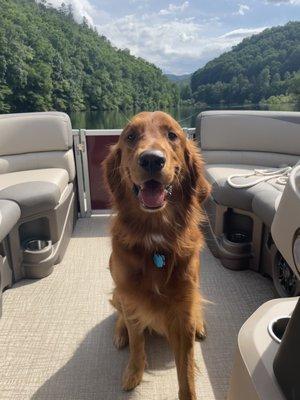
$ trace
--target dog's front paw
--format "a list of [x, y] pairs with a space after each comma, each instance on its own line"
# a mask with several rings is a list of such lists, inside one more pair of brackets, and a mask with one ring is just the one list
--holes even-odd
[[144, 370], [144, 367], [139, 368], [128, 365], [123, 375], [122, 384], [122, 386], [123, 390], [128, 391], [133, 389], [137, 386], [138, 386], [142, 379]]
[[127, 330], [123, 329], [125, 330], [120, 330], [115, 332], [113, 339], [113, 343], [114, 345], [117, 349], [121, 349], [127, 346], [129, 342], [129, 340]]
[[204, 322], [200, 323], [198, 323], [196, 327], [196, 333], [195, 335], [197, 340], [204, 340], [207, 336], [207, 331], [206, 326]]
[[113, 342], [114, 346], [118, 349], [122, 349], [128, 345], [129, 341], [128, 331], [124, 321], [124, 318], [119, 314], [118, 318], [116, 322], [114, 333]]

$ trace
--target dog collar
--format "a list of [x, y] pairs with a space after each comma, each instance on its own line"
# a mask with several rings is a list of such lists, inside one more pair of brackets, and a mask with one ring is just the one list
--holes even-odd
[[157, 252], [154, 252], [153, 255], [153, 262], [156, 267], [160, 269], [164, 268], [166, 263], [166, 259], [165, 255], [161, 254]]

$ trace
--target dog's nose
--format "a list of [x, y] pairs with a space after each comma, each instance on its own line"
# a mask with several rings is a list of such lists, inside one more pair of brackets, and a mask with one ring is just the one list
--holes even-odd
[[147, 150], [149, 151], [144, 151], [140, 156], [138, 161], [140, 166], [148, 172], [152, 174], [160, 171], [164, 167], [166, 160], [166, 159], [163, 153], [159, 150]]

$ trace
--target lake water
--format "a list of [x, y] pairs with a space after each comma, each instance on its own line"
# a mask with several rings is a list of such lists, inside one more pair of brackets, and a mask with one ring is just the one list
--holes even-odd
[[[112, 110], [110, 111], [99, 111], [79, 112], [71, 113], [70, 115], [72, 122], [73, 129], [115, 129], [124, 127], [129, 119], [140, 110], [130, 110], [122, 111]], [[272, 107], [254, 105], [248, 106], [234, 106], [222, 107], [218, 106], [214, 107], [201, 108], [196, 106], [183, 106], [175, 108], [166, 109], [164, 110], [170, 114], [184, 127], [195, 127], [196, 117], [201, 111], [216, 109], [239, 109], [243, 110], [248, 109], [255, 109], [279, 111], [300, 111], [299, 105], [283, 103], [285, 104], [270, 106]]]

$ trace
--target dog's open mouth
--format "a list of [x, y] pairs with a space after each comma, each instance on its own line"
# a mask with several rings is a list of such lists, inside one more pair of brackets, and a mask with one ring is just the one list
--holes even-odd
[[141, 185], [134, 185], [134, 190], [142, 206], [147, 209], [158, 209], [162, 208], [165, 204], [168, 195], [170, 195], [172, 190], [172, 186], [168, 185], [166, 186], [159, 182], [155, 180], [150, 180], [145, 182]]

